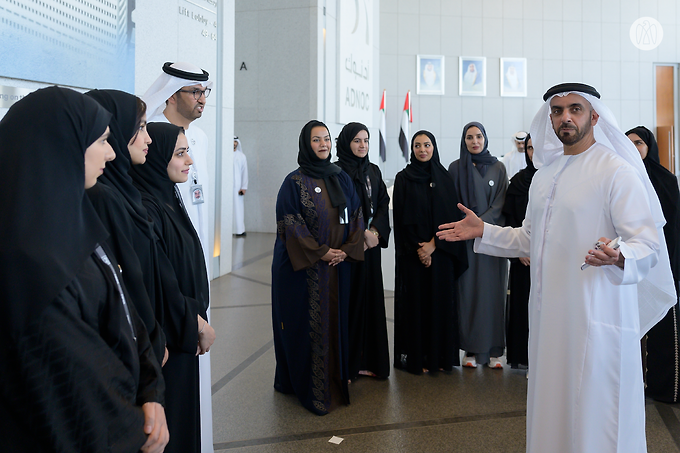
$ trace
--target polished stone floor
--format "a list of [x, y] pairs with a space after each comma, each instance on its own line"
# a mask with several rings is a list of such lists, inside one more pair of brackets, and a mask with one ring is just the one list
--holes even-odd
[[[362, 377], [350, 386], [351, 404], [322, 417], [314, 415], [302, 407], [294, 396], [278, 394], [273, 388], [275, 362], [271, 326], [270, 272], [274, 234], [248, 233], [247, 237], [234, 239], [233, 272], [212, 282], [212, 323], [219, 337], [211, 350], [214, 438], [216, 452], [480, 452], [523, 452], [525, 447], [526, 372], [505, 367], [502, 371], [485, 368], [469, 369], [456, 368], [451, 374], [415, 376], [394, 369], [388, 381]], [[680, 405], [666, 405], [647, 400], [647, 436], [649, 452], [680, 452]], [[389, 336], [392, 341], [393, 292], [386, 291]], [[333, 435], [344, 439], [339, 445], [328, 443]], [[554, 452], [562, 451], [557, 445]]]

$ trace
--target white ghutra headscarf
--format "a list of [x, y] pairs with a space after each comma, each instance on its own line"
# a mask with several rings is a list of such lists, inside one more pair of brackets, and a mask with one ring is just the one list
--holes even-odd
[[163, 66], [163, 72], [150, 87], [142, 97], [147, 106], [147, 118], [151, 119], [159, 115], [164, 111], [167, 99], [184, 86], [200, 84], [205, 88], [212, 88], [213, 82], [209, 80], [209, 72], [189, 63], [181, 62], [174, 63], [166, 62]]

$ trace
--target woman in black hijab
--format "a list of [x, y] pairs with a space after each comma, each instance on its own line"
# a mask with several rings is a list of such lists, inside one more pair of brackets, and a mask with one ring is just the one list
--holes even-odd
[[[506, 343], [507, 363], [516, 369], [520, 365], [528, 366], [528, 308], [530, 285], [530, 261], [528, 257], [510, 259], [510, 267], [506, 313]], [[530, 133], [523, 142], [526, 167], [518, 172], [510, 181], [502, 211], [505, 217], [505, 226], [520, 227], [525, 217], [529, 194], [529, 189], [533, 176], [536, 171], [532, 161], [533, 149]]]
[[[676, 372], [680, 367], [680, 347], [678, 343], [678, 325], [680, 325], [680, 308], [677, 304], [668, 311], [667, 315], [652, 328], [643, 339], [643, 348], [647, 349], [643, 357], [645, 364], [646, 394], [656, 400], [671, 403], [678, 403], [679, 385]], [[661, 204], [666, 223], [664, 231], [673, 276], [678, 294], [680, 295], [678, 281], [680, 277], [680, 195], [677, 178], [660, 163], [658, 145], [652, 132], [644, 126], [638, 126], [625, 133], [640, 152], [644, 165]]]
[[0, 359], [2, 374], [0, 385], [0, 438], [6, 451], [32, 451], [133, 452], [143, 447], [160, 452], [168, 440], [163, 408], [163, 380], [144, 325], [128, 300], [115, 259], [105, 251], [106, 231], [85, 194], [85, 189], [93, 186], [107, 163], [116, 156], [106, 141], [110, 114], [94, 101], [72, 90], [50, 87], [30, 94], [13, 106], [0, 123], [0, 158], [10, 168], [5, 181], [12, 190], [1, 191], [0, 206], [4, 214], [0, 223], [0, 246], [5, 257], [0, 263], [0, 291], [3, 295]]
[[440, 162], [435, 138], [429, 131], [419, 131], [412, 137], [410, 163], [396, 177], [393, 197], [394, 219], [394, 234], [396, 253], [394, 357], [394, 366], [416, 374], [426, 372], [451, 371], [452, 367], [460, 365], [457, 311], [457, 300], [455, 292], [455, 282], [468, 266], [465, 247], [462, 243], [440, 241], [435, 235], [440, 224], [447, 219], [462, 220], [462, 213], [457, 209], [458, 195], [452, 179]]
[[[468, 251], [469, 268], [458, 281], [459, 313], [461, 348], [467, 352], [463, 365], [469, 367], [476, 367], [477, 363], [482, 364], [488, 363], [490, 368], [503, 369], [500, 360], [504, 350], [504, 311], [507, 289], [507, 259], [473, 253], [473, 241], [464, 241]], [[449, 165], [449, 172], [453, 178], [462, 203], [467, 206], [486, 222], [497, 225], [504, 225], [502, 210], [508, 183], [506, 168], [488, 150], [488, 139], [485, 129], [480, 123], [472, 122], [464, 126], [460, 147], [460, 158]]]
[[214, 329], [205, 321], [209, 298], [208, 278], [201, 244], [176, 190], [176, 183], [186, 181], [192, 161], [188, 154], [187, 140], [182, 128], [168, 123], [149, 123], [147, 129], [152, 140], [145, 164], [133, 166], [130, 172], [134, 183], [141, 193], [143, 203], [151, 217], [162, 248], [162, 254], [168, 258], [174, 271], [182, 296], [175, 306], [166, 303], [165, 309], [167, 345], [169, 357], [163, 369], [166, 382], [166, 409], [171, 439], [165, 452], [200, 452], [199, 354], [208, 351], [215, 338]]
[[348, 312], [350, 289], [350, 266], [344, 261], [363, 261], [364, 227], [361, 205], [351, 179], [337, 165], [330, 163], [331, 135], [323, 122], [311, 121], [303, 127], [299, 137], [298, 168], [286, 177], [278, 194], [276, 207], [277, 231], [272, 268], [272, 312], [276, 361], [275, 389], [283, 393], [296, 394], [303, 406], [319, 415], [325, 415], [338, 405], [349, 403], [348, 381], [351, 377], [348, 372]]
[[[162, 363], [165, 357], [165, 336], [162, 329], [163, 303], [156, 248], [156, 237], [153, 231], [153, 225], [142, 203], [141, 196], [128, 173], [134, 160], [142, 164], [145, 159], [144, 150], [151, 141], [146, 130], [146, 104], [136, 96], [117, 90], [94, 90], [85, 94], [94, 99], [112, 115], [109, 126], [111, 134], [108, 139], [116, 154], [116, 158], [108, 164], [98, 182], [86, 192], [102, 222], [110, 234], [107, 243], [121, 266], [123, 278], [131, 300], [147, 328], [157, 359]], [[130, 148], [135, 156], [131, 157]]]
[[337, 139], [337, 148], [338, 164], [351, 178], [360, 200], [364, 217], [364, 261], [351, 264], [351, 287], [349, 313], [349, 375], [353, 380], [360, 374], [383, 378], [387, 378], [390, 372], [389, 349], [386, 322], [383, 281], [381, 265], [381, 248], [387, 248], [391, 230], [389, 222], [389, 196], [379, 168], [370, 162], [368, 157], [369, 145], [369, 131], [365, 125], [358, 123], [349, 123], [342, 130]]

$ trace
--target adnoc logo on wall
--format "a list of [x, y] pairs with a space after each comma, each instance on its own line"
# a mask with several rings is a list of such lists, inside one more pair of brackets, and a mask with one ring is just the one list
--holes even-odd
[[371, 128], [373, 124], [373, 114], [378, 105], [379, 99], [373, 99], [373, 75], [375, 67], [373, 60], [374, 42], [373, 13], [373, 0], [339, 0], [338, 5], [339, 9], [338, 48], [338, 122], [343, 123], [354, 121], [361, 122]]
[[659, 46], [663, 39], [663, 29], [660, 23], [656, 19], [649, 17], [641, 17], [632, 24], [630, 30], [630, 39], [634, 46], [641, 50], [647, 51], [652, 50]]

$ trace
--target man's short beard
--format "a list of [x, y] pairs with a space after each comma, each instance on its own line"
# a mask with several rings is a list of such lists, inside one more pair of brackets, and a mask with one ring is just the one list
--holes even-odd
[[[555, 132], [558, 138], [564, 145], [571, 146], [576, 144], [579, 142], [590, 132], [591, 128], [590, 122], [588, 122], [584, 125], [584, 129], [580, 129], [574, 125], [572, 129], [576, 131], [575, 135], [570, 135], [565, 137], [561, 136], [559, 132], [560, 128]], [[592, 109], [591, 111], [591, 118], [592, 116]]]

